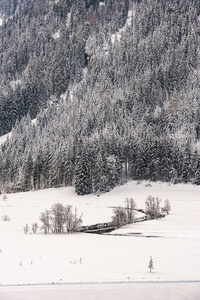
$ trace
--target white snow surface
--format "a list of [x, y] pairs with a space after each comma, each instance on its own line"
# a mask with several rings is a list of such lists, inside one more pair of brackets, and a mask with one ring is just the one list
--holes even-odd
[[10, 81], [10, 85], [12, 89], [16, 89], [18, 85], [21, 85], [22, 84], [22, 80], [20, 79], [16, 80]]
[[2, 26], [3, 21], [1, 17], [0, 18], [0, 26]]
[[103, 2], [99, 2], [99, 6], [105, 6], [105, 3]]
[[11, 134], [12, 133], [7, 133], [9, 134], [6, 134], [2, 136], [0, 136], [0, 144], [3, 144]]
[[[8, 201], [3, 201], [0, 197], [0, 299], [4, 300], [29, 299], [122, 299], [171, 299], [178, 300], [186, 299], [195, 300], [200, 299], [200, 187], [188, 184], [171, 185], [162, 183], [130, 182], [98, 197], [94, 195], [80, 196], [75, 195], [74, 188], [59, 188], [13, 194], [8, 194]], [[58, 202], [72, 205], [78, 209], [78, 214], [83, 214], [83, 225], [111, 221], [113, 207], [123, 205], [126, 198], [134, 198], [138, 208], [144, 208], [146, 199], [149, 195], [162, 198], [161, 207], [164, 200], [169, 199], [172, 209], [169, 215], [161, 219], [142, 222], [126, 226], [106, 235], [101, 235], [81, 233], [72, 234], [46, 235], [41, 232], [24, 235], [23, 228], [27, 222], [30, 226], [34, 222], [39, 222], [39, 215], [46, 209], [50, 209], [51, 205]], [[154, 269], [151, 274], [148, 269], [148, 263], [151, 255], [154, 263]], [[6, 222], [1, 220], [2, 215], [7, 215], [12, 219]]]
[[120, 40], [122, 35], [126, 29], [126, 28], [130, 26], [132, 21], [132, 18], [134, 18], [135, 12], [134, 8], [133, 8], [129, 10], [128, 13], [126, 22], [124, 26], [125, 27], [120, 28], [116, 33], [111, 35], [111, 39], [112, 43], [114, 43], [116, 38], [119, 40]]
[[52, 35], [54, 39], [58, 39], [60, 36], [60, 30], [59, 30]]

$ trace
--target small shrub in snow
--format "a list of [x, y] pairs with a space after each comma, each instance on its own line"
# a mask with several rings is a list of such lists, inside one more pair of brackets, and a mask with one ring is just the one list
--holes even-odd
[[28, 234], [29, 230], [29, 227], [27, 223], [23, 228], [25, 234]]
[[36, 234], [38, 227], [39, 227], [37, 223], [35, 222], [33, 223], [32, 224], [32, 231], [35, 235]]
[[4, 201], [6, 201], [8, 198], [7, 193], [6, 195], [5, 189], [3, 189], [0, 191], [1, 197], [0, 199]]
[[82, 264], [83, 260], [80, 256], [79, 260], [71, 261], [70, 260], [70, 264]]
[[166, 199], [164, 205], [164, 207], [162, 207], [162, 212], [169, 214], [169, 211], [171, 211], [171, 207], [170, 203], [168, 199]]
[[3, 217], [2, 215], [2, 221], [10, 221], [10, 217], [8, 215], [4, 215]]
[[7, 201], [8, 197], [7, 198], [7, 194], [3, 193], [2, 195], [2, 199], [3, 201]]

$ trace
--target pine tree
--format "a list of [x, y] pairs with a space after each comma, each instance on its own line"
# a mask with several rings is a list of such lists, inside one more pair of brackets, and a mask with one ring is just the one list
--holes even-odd
[[82, 141], [80, 141], [79, 147], [79, 151], [76, 158], [75, 169], [75, 192], [79, 195], [84, 195], [88, 194], [92, 192], [92, 185], [91, 176], [90, 163], [89, 159], [88, 154]]
[[151, 256], [150, 255], [150, 260], [148, 266], [149, 270], [150, 270], [151, 273], [154, 268], [153, 265], [153, 260]]
[[60, 159], [60, 154], [58, 150], [54, 153], [54, 155], [52, 159], [51, 165], [49, 173], [49, 186], [52, 187], [58, 187], [61, 183], [62, 182], [61, 177]]
[[184, 183], [187, 183], [188, 182], [190, 178], [191, 168], [191, 151], [189, 143], [187, 143], [184, 154], [183, 158], [182, 175], [182, 179]]
[[159, 179], [160, 179], [160, 144], [158, 140], [156, 138], [155, 140], [151, 142], [149, 152], [149, 161], [148, 165], [149, 175], [151, 180], [155, 181]]
[[27, 158], [25, 162], [24, 171], [24, 187], [25, 191], [29, 191], [33, 186], [33, 161], [32, 156], [30, 151], [29, 154], [28, 153]]
[[200, 159], [198, 156], [194, 169], [195, 181], [193, 182], [197, 185], [200, 185]]
[[102, 153], [99, 151], [97, 155], [96, 162], [94, 167], [93, 178], [93, 190], [95, 194], [100, 195], [101, 193], [101, 192], [105, 191], [105, 164], [104, 155], [102, 158]]

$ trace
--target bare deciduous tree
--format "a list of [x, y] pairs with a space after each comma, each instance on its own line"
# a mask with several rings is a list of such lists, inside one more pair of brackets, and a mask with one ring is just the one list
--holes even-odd
[[162, 208], [162, 212], [169, 214], [169, 211], [171, 211], [171, 207], [170, 203], [168, 199], [166, 199], [163, 207]]
[[116, 208], [115, 207], [113, 211], [114, 213], [114, 214], [112, 218], [112, 222], [114, 226], [118, 228], [122, 226], [127, 224], [127, 216], [125, 208], [124, 208], [120, 206]]
[[2, 217], [2, 221], [10, 221], [10, 217], [7, 215], [3, 215]]
[[114, 211], [114, 214], [112, 218], [113, 225], [118, 228], [124, 225], [133, 223], [135, 218], [136, 212], [136, 204], [133, 198], [128, 199], [128, 197], [125, 202], [126, 203], [125, 207], [121, 207], [121, 206], [114, 208], [113, 213]]
[[45, 234], [49, 233], [50, 227], [50, 217], [51, 213], [50, 211], [46, 209], [45, 212], [41, 213], [40, 218], [39, 218], [42, 223], [42, 227], [41, 227], [44, 231]]
[[32, 222], [32, 232], [35, 234], [36, 233], [39, 226], [38, 225], [35, 221], [33, 224]]
[[134, 222], [135, 217], [136, 213], [136, 209], [137, 207], [135, 202], [133, 198], [128, 199], [127, 197], [126, 202], [126, 207], [127, 213], [126, 211], [127, 217], [127, 223], [130, 224]]
[[25, 234], [28, 234], [29, 228], [27, 223], [23, 228]]
[[145, 212], [147, 216], [151, 219], [156, 219], [160, 217], [160, 204], [161, 200], [157, 197], [156, 198], [151, 196], [148, 196], [148, 197], [145, 202], [146, 206]]

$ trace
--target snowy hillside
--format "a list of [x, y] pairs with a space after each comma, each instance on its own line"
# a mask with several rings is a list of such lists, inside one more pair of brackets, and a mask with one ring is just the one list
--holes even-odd
[[[0, 285], [0, 299], [14, 299], [12, 292], [18, 284], [40, 284], [36, 289], [41, 289], [41, 284], [63, 284], [68, 282], [68, 294], [70, 289], [69, 283], [74, 285], [79, 291], [81, 282], [83, 289], [91, 288], [91, 283], [95, 283], [92, 295], [96, 295], [95, 290], [102, 289], [106, 285], [110, 299], [119, 299], [120, 293], [113, 294], [113, 286], [108, 290], [108, 286], [114, 284], [115, 288], [120, 290], [119, 281], [123, 285], [122, 289], [126, 289], [127, 299], [132, 299], [133, 285], [140, 282], [146, 286], [148, 291], [150, 282], [154, 282], [153, 289], [162, 293], [165, 289], [159, 289], [160, 285], [171, 283], [168, 287], [166, 295], [171, 295], [173, 300], [182, 299], [199, 299], [197, 295], [200, 291], [200, 220], [199, 216], [200, 206], [200, 187], [189, 185], [170, 185], [159, 183], [151, 183], [143, 182], [139, 185], [135, 182], [131, 182], [99, 197], [93, 195], [78, 197], [72, 188], [64, 188], [43, 190], [32, 192], [13, 194], [9, 194], [7, 201], [0, 200], [0, 217], [7, 215], [12, 219], [8, 221], [0, 221]], [[145, 200], [149, 194], [163, 200], [169, 199], [173, 210], [166, 218], [132, 224], [106, 235], [101, 235], [81, 233], [55, 235], [51, 234], [45, 235], [41, 233], [24, 235], [23, 227], [26, 223], [39, 222], [39, 214], [56, 202], [72, 205], [78, 209], [78, 214], [83, 213], [83, 224], [94, 224], [100, 222], [106, 222], [110, 220], [113, 206], [124, 205], [125, 198], [133, 197], [139, 209], [145, 207]], [[154, 263], [154, 269], [151, 274], [148, 269], [149, 256], [152, 256]], [[138, 298], [142, 294], [142, 288], [137, 287]], [[170, 299], [168, 298], [156, 298], [154, 292], [149, 299]], [[13, 298], [1, 298], [1, 295], [11, 295]], [[80, 297], [81, 293], [74, 293], [78, 295], [76, 299], [87, 299]], [[67, 287], [62, 285], [60, 289], [67, 289]]]
[[[135, 1], [122, 0], [118, 1], [80, 0], [73, 1], [31, 0], [0, 0], [0, 14], [8, 21], [2, 24], [0, 32], [1, 45], [0, 82], [0, 136], [12, 131], [12, 138], [0, 148], [0, 183], [7, 192], [26, 191], [48, 188], [74, 185], [76, 193], [80, 195], [109, 191], [127, 179], [138, 180], [167, 181], [200, 184], [200, 142], [199, 73], [199, 34], [199, 22], [200, 8], [198, 0], [173, 1], [145, 0]], [[36, 118], [37, 122], [30, 122]]]

